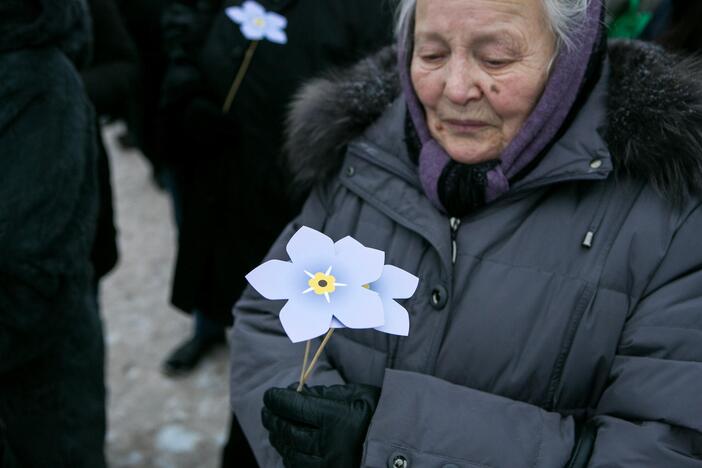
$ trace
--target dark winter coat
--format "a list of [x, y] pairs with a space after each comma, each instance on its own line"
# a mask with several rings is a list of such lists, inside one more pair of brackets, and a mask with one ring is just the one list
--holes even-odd
[[81, 70], [87, 93], [99, 114], [127, 120], [133, 112], [132, 107], [135, 103], [139, 76], [138, 56], [136, 47], [124, 24], [115, 0], [88, 0], [94, 39], [90, 64]]
[[[80, 70], [87, 94], [94, 106], [98, 116], [107, 116], [129, 120], [134, 115], [137, 96], [138, 78], [137, 51], [124, 25], [114, 0], [88, 0], [94, 40], [92, 59], [87, 67]], [[100, 278], [105, 275], [116, 265], [118, 258], [110, 169], [107, 153], [101, 137], [98, 134], [98, 165], [99, 205], [96, 237], [91, 256], [96, 278]]]
[[64, 52], [78, 53], [89, 40], [88, 30], [81, 27], [88, 19], [81, 2], [70, 0], [41, 0], [41, 9], [21, 11], [31, 2], [18, 2], [14, 15], [0, 16], [0, 189], [0, 463], [3, 468], [99, 468], [104, 466], [103, 443], [105, 430], [102, 333], [92, 294], [92, 277], [89, 255], [93, 240], [96, 210], [95, 147], [94, 112], [84, 92], [80, 77]]
[[163, 164], [162, 149], [159, 142], [159, 133], [161, 129], [161, 119], [159, 107], [161, 95], [161, 87], [167, 63], [163, 48], [163, 36], [161, 26], [161, 18], [166, 5], [175, 0], [116, 0], [128, 31], [135, 43], [138, 51], [139, 73], [139, 82], [137, 105], [128, 122], [129, 128], [136, 143], [156, 171], [160, 170]]
[[[513, 185], [509, 193], [460, 220], [460, 226], [435, 209], [422, 191], [417, 169], [408, 156], [404, 139], [405, 105], [397, 96], [394, 54], [365, 63], [334, 80], [312, 82], [297, 103], [292, 119], [292, 158], [305, 158], [303, 178], [316, 175], [320, 169], [335, 169], [336, 175], [318, 185], [299, 216], [280, 236], [267, 258], [286, 259], [285, 244], [302, 224], [321, 230], [336, 240], [350, 234], [365, 245], [386, 251], [386, 261], [420, 277], [417, 293], [404, 303], [410, 314], [410, 336], [401, 338], [365, 330], [339, 330], [330, 341], [311, 384], [360, 383], [382, 386], [382, 395], [365, 440], [363, 467], [381, 468], [406, 459], [409, 467], [560, 468], [567, 466], [614, 467], [702, 467], [702, 205], [702, 86], [699, 69], [642, 43], [619, 43], [610, 47], [610, 58], [599, 81], [565, 133], [531, 171]], [[263, 391], [273, 386], [284, 387], [298, 379], [304, 346], [290, 344], [277, 319], [283, 301], [267, 301], [249, 287], [236, 306], [232, 343], [231, 404], [263, 467], [281, 466], [281, 459], [269, 444], [260, 417]], [[358, 136], [364, 122], [376, 121]]]
[[180, 164], [183, 212], [172, 300], [183, 311], [199, 310], [226, 323], [231, 321], [231, 308], [244, 288], [244, 275], [260, 261], [284, 226], [297, 212], [299, 204], [291, 202], [286, 192], [286, 180], [280, 162], [286, 104], [302, 82], [327, 68], [351, 63], [389, 42], [391, 37], [391, 14], [385, 3], [374, 0], [332, 0], [321, 2], [314, 0], [260, 1], [266, 9], [278, 12], [288, 19], [286, 46], [263, 40], [259, 43], [251, 65], [229, 113], [223, 114], [223, 104], [249, 44], [236, 24], [224, 13], [225, 6], [240, 5], [242, 1], [213, 2], [205, 0], [188, 9], [184, 2], [176, 4], [167, 14], [165, 21], [172, 66], [166, 79], [165, 102], [167, 114], [173, 117], [168, 135], [170, 146], [169, 155]]

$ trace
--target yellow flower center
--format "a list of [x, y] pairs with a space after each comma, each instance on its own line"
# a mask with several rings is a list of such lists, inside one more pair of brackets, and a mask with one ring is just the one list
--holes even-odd
[[263, 18], [259, 17], [253, 20], [254, 25], [260, 28], [263, 28], [265, 25], [265, 21]]
[[334, 276], [320, 272], [317, 272], [308, 282], [308, 284], [314, 293], [318, 295], [321, 295], [334, 292], [336, 289], [336, 280]]

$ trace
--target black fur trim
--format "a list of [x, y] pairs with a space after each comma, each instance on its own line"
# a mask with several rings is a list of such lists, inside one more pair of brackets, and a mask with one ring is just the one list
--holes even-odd
[[[611, 71], [608, 98], [608, 119], [605, 136], [618, 174], [645, 179], [672, 203], [680, 203], [689, 193], [702, 194], [702, 62], [698, 59], [676, 57], [653, 45], [636, 41], [613, 41], [609, 47]], [[342, 162], [344, 147], [372, 123], [399, 94], [395, 49], [388, 48], [356, 65], [348, 71], [335, 73], [325, 78], [312, 81], [305, 86], [294, 101], [288, 122], [287, 157], [297, 188], [302, 191], [337, 174]]]
[[348, 70], [333, 71], [324, 78], [312, 80], [303, 87], [291, 104], [291, 110], [288, 116], [286, 145], [287, 165], [294, 178], [293, 188], [296, 193], [304, 193], [315, 184], [329, 179], [338, 172], [346, 145], [379, 117], [398, 95], [399, 81], [396, 71], [396, 55], [394, 47], [387, 47], [375, 55], [363, 60]]
[[702, 192], [702, 61], [691, 57], [685, 58], [666, 53], [658, 46], [648, 43], [628, 41], [616, 41], [609, 46], [612, 69], [608, 106], [608, 123], [606, 139], [615, 160], [616, 171], [635, 177], [647, 179], [665, 198], [677, 205], [689, 194]]

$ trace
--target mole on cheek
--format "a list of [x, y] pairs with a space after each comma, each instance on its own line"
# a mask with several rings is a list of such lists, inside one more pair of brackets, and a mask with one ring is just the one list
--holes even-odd
[[499, 88], [495, 85], [491, 85], [490, 90], [492, 93], [496, 94], [500, 94], [500, 92]]

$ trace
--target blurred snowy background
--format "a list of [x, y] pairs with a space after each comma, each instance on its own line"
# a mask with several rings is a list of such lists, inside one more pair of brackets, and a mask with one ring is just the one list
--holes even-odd
[[175, 379], [165, 377], [160, 370], [162, 359], [190, 333], [191, 320], [169, 305], [170, 284], [175, 252], [175, 230], [169, 196], [155, 187], [146, 162], [137, 151], [124, 151], [114, 141], [123, 128], [120, 124], [111, 124], [104, 129], [110, 155], [120, 261], [116, 269], [101, 283], [101, 300], [107, 349], [108, 419], [107, 454], [109, 467], [202, 468], [218, 467], [221, 447], [225, 441], [229, 421], [227, 352], [222, 348], [198, 367], [192, 375]]

